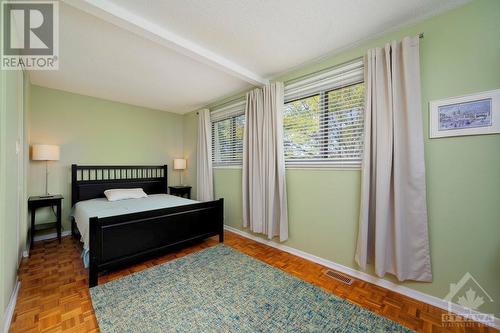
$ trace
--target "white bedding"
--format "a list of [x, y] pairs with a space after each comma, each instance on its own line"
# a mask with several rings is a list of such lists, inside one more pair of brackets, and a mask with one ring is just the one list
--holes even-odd
[[82, 201], [75, 204], [72, 214], [74, 218], [81, 236], [81, 240], [84, 244], [84, 252], [88, 252], [89, 246], [89, 218], [96, 217], [100, 218], [144, 211], [186, 205], [199, 202], [197, 201], [183, 198], [166, 194], [154, 194], [143, 198], [139, 198], [116, 201], [109, 201], [105, 198], [100, 198]]

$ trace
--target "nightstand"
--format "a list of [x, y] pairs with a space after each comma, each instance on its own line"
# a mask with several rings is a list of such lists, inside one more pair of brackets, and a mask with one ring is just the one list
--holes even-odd
[[[61, 234], [62, 222], [61, 224], [62, 205], [63, 195], [52, 195], [50, 196], [33, 196], [29, 197], [28, 202], [28, 208], [31, 214], [31, 218], [30, 247], [33, 248], [34, 246], [34, 236], [36, 231], [44, 230], [54, 228], [57, 230], [57, 236], [60, 243], [61, 241]], [[35, 224], [36, 209], [44, 207], [54, 207], [55, 205], [57, 208], [57, 212], [56, 214], [57, 218], [56, 222], [37, 224]]]
[[191, 186], [169, 186], [169, 191], [171, 195], [182, 197], [186, 196], [189, 200], [191, 197]]

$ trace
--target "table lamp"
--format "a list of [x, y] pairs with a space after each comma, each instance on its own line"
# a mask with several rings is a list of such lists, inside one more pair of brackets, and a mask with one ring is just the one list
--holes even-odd
[[34, 144], [32, 147], [32, 160], [37, 161], [45, 161], [45, 197], [50, 197], [48, 190], [48, 161], [55, 161], [59, 160], [60, 156], [60, 150], [59, 146], [55, 145], [38, 144]]
[[180, 172], [180, 184], [182, 185], [183, 183], [182, 178], [183, 170], [187, 169], [186, 168], [187, 162], [186, 164], [186, 159], [174, 159], [174, 170], [179, 170]]

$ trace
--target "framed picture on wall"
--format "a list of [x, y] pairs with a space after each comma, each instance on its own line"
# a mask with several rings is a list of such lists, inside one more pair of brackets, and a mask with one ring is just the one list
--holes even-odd
[[500, 89], [489, 91], [474, 94], [443, 99], [430, 102], [429, 108], [430, 114], [429, 128], [430, 134], [430, 138], [437, 138], [454, 136], [475, 135], [500, 133]]

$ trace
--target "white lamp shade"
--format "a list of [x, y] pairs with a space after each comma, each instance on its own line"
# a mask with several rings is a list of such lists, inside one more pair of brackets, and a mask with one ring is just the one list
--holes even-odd
[[186, 169], [186, 164], [187, 164], [185, 159], [174, 159], [174, 170], [182, 170]]
[[59, 146], [55, 145], [35, 144], [36, 145], [32, 145], [32, 160], [50, 161], [59, 160], [60, 158], [60, 150]]

